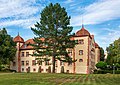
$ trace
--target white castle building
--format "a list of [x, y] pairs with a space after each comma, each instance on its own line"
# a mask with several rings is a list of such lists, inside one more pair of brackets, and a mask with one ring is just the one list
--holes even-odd
[[[62, 65], [64, 68], [64, 72], [67, 73], [76, 73], [85, 74], [89, 74], [93, 72], [95, 68], [95, 64], [100, 61], [100, 48], [97, 43], [96, 43], [94, 39], [94, 35], [91, 35], [82, 25], [82, 28], [76, 32], [75, 37], [74, 35], [73, 39], [78, 41], [78, 44], [72, 49], [67, 49], [67, 52], [68, 50], [70, 54], [68, 55], [72, 56], [72, 58], [76, 60], [77, 58], [77, 61], [71, 64], [60, 62], [62, 61], [57, 60], [56, 63], [56, 73], [61, 73], [61, 69]], [[47, 73], [52, 71], [52, 58], [50, 61], [42, 62], [37, 62], [36, 57], [34, 56], [29, 55], [29, 54], [33, 54], [35, 52], [34, 48], [29, 44], [33, 44], [36, 43], [32, 40], [34, 39], [29, 39], [26, 41], [18, 34], [19, 35], [14, 38], [14, 42], [18, 43], [17, 44], [16, 48], [17, 48], [16, 56], [14, 61], [12, 62], [10, 67], [12, 70], [16, 70], [18, 72], [27, 72], [29, 67], [31, 73], [32, 72], [36, 72]], [[47, 70], [50, 69], [51, 71]]]

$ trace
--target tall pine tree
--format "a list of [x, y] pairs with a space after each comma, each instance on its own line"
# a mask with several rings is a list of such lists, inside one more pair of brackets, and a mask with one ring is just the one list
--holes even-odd
[[49, 6], [47, 6], [42, 10], [41, 15], [40, 22], [38, 22], [35, 24], [35, 28], [31, 28], [31, 29], [34, 33], [37, 36], [34, 39], [34, 40], [36, 43], [37, 44], [33, 45], [36, 51], [36, 54], [35, 52], [34, 56], [38, 56], [40, 60], [44, 59], [45, 60], [50, 60], [46, 58], [51, 57], [52, 57], [52, 66], [53, 64], [52, 72], [55, 73], [55, 62], [57, 59], [64, 62], [69, 62], [69, 63], [73, 62], [73, 59], [68, 55], [69, 53], [65, 50], [68, 48], [73, 48], [75, 45], [75, 41], [70, 39], [73, 37], [73, 33], [72, 35], [71, 32], [73, 29], [73, 27], [68, 25], [70, 25], [70, 17], [68, 16], [66, 11], [64, 7], [62, 8], [59, 3], [54, 4], [50, 3]]

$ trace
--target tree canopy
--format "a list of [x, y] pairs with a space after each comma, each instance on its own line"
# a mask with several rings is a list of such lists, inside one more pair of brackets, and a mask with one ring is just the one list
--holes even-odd
[[[52, 57], [53, 61], [52, 60], [53, 68], [53, 74], [55, 71], [55, 63], [56, 59], [57, 59], [64, 62], [71, 62], [73, 61], [71, 57], [69, 56], [67, 50], [65, 49], [69, 48], [73, 48], [75, 45], [75, 41], [70, 39], [73, 37], [73, 33], [72, 35], [71, 33], [73, 29], [72, 25], [71, 27], [70, 24], [70, 16], [68, 16], [66, 11], [65, 8], [60, 6], [61, 5], [57, 3], [55, 4], [50, 3], [49, 6], [47, 6], [42, 10], [41, 15], [40, 21], [35, 24], [35, 28], [31, 28], [31, 29], [34, 33], [37, 36], [34, 39], [34, 40], [36, 43], [37, 44], [33, 45], [36, 51], [35, 56], [39, 56], [39, 59], [43, 59], [44, 57], [42, 56], [47, 56], [44, 58]], [[43, 50], [40, 50], [41, 49]]]
[[114, 41], [113, 43], [109, 45], [110, 46], [106, 48], [108, 49], [106, 49], [108, 53], [108, 54], [106, 62], [111, 65], [114, 63], [114, 64], [118, 64], [116, 63], [120, 64], [120, 37], [119, 39]]
[[16, 52], [16, 47], [15, 49], [16, 44], [13, 40], [13, 39], [9, 34], [8, 36], [7, 32], [5, 28], [1, 29], [0, 30], [0, 65], [3, 64], [9, 64], [9, 62], [13, 60], [15, 56]]

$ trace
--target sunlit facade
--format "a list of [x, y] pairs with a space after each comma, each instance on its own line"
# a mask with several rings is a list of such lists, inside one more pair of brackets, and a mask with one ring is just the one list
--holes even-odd
[[[64, 72], [67, 73], [73, 73], [88, 74], [93, 73], [94, 69], [95, 69], [95, 65], [100, 59], [100, 50], [99, 45], [95, 42], [94, 37], [94, 35], [91, 35], [82, 25], [82, 28], [76, 32], [75, 36], [72, 39], [76, 40], [78, 44], [72, 49], [67, 49], [67, 52], [68, 50], [70, 56], [77, 61], [71, 64], [60, 62], [62, 61], [57, 60], [56, 63], [56, 73], [61, 73], [62, 66], [64, 68]], [[51, 57], [50, 61], [43, 62], [39, 62], [37, 61], [35, 56], [32, 56], [28, 54], [33, 54], [35, 51], [33, 47], [29, 45], [31, 44], [29, 43], [33, 44], [35, 44], [34, 43], [33, 39], [29, 39], [26, 41], [24, 41], [24, 39], [18, 35], [14, 38], [14, 42], [18, 43], [17, 44], [16, 48], [17, 48], [16, 56], [14, 61], [12, 62], [10, 67], [12, 70], [16, 70], [18, 72], [27, 72], [29, 67], [30, 72], [35, 72], [48, 73], [52, 72], [52, 59]]]

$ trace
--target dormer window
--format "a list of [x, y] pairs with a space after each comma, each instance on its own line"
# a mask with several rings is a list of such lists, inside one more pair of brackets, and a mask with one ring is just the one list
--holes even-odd
[[84, 40], [82, 39], [80, 39], [79, 42], [79, 44], [84, 44]]
[[28, 47], [26, 46], [28, 45], [24, 44], [24, 48]]

